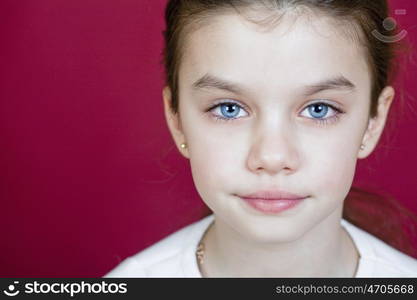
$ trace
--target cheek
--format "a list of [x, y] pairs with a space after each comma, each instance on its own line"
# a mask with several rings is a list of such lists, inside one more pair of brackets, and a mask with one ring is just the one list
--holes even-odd
[[230, 139], [227, 143], [221, 138], [214, 138], [209, 135], [193, 136], [192, 146], [190, 149], [190, 161], [193, 177], [196, 185], [203, 188], [212, 190], [212, 192], [231, 185], [236, 176], [241, 165], [242, 149], [239, 153], [239, 147], [236, 147], [236, 143], [230, 143]]
[[186, 129], [186, 134], [190, 144], [189, 154], [192, 176], [197, 190], [206, 203], [221, 199], [224, 194], [236, 192], [241, 186], [243, 179], [244, 160], [247, 147], [244, 143], [247, 139], [235, 130], [228, 129], [226, 126], [214, 125], [208, 122], [201, 121], [190, 123], [195, 125]]
[[309, 152], [313, 155], [309, 159], [311, 168], [309, 178], [313, 179], [316, 193], [330, 197], [336, 201], [344, 199], [350, 188], [352, 183], [355, 171], [357, 159], [356, 157], [357, 151], [353, 145], [348, 146], [343, 144], [342, 141], [339, 143], [330, 143], [316, 151]]

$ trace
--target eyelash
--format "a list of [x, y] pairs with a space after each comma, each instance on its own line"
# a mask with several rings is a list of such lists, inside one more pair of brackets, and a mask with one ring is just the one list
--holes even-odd
[[[337, 122], [342, 114], [346, 113], [339, 108], [331, 104], [324, 101], [318, 101], [313, 103], [312, 103], [305, 107], [302, 111], [303, 111], [309, 107], [320, 104], [328, 107], [332, 109], [336, 113], [332, 116], [324, 119], [312, 118], [308, 118], [313, 120], [316, 124], [322, 126], [326, 126]], [[206, 112], [210, 112], [214, 110], [216, 108], [224, 104], [229, 104], [236, 105], [241, 109], [242, 109], [246, 111], [245, 107], [236, 102], [232, 101], [226, 101], [218, 103], [217, 103], [212, 106], [208, 109], [207, 108]], [[238, 119], [240, 118], [227, 118], [216, 115], [213, 114], [214, 120], [220, 122], [226, 122], [233, 121]]]

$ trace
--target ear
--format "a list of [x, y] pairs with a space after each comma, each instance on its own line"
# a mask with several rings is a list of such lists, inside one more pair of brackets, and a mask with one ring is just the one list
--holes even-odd
[[360, 159], [365, 158], [371, 154], [375, 148], [382, 134], [386, 121], [389, 111], [391, 105], [395, 95], [395, 90], [390, 86], [386, 86], [382, 91], [378, 98], [377, 111], [377, 115], [369, 120], [367, 128], [362, 140], [362, 145], [364, 145], [364, 150], [359, 150], [358, 157]]
[[183, 148], [180, 146], [182, 143], [186, 143], [186, 139], [182, 130], [181, 122], [179, 113], [174, 113], [171, 109], [171, 104], [172, 96], [171, 89], [167, 86], [163, 88], [162, 96], [163, 95], [164, 108], [165, 116], [169, 130], [179, 151], [185, 158], [189, 158], [188, 147]]

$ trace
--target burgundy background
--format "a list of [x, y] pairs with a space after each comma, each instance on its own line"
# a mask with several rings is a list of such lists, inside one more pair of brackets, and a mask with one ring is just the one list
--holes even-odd
[[[124, 258], [152, 244], [177, 229], [198, 219], [207, 212], [193, 185], [188, 162], [179, 155], [174, 147], [164, 119], [161, 94], [163, 75], [161, 60], [164, 0], [132, 0], [114, 1], [92, 0], [1, 0], [0, 5], [0, 162], [0, 234], [1, 238], [0, 277], [95, 277], [104, 275]], [[396, 85], [396, 89], [403, 89], [404, 99], [402, 111], [400, 97], [396, 98], [390, 122], [378, 148], [370, 158], [359, 162], [355, 185], [394, 196], [407, 207], [417, 213], [417, 144], [416, 139], [417, 119], [416, 88], [417, 68], [414, 56], [402, 65], [402, 74]], [[407, 39], [415, 46], [417, 42], [416, 18], [417, 1], [411, 0], [392, 1], [394, 9], [407, 9], [407, 14], [394, 17], [408, 33]]]

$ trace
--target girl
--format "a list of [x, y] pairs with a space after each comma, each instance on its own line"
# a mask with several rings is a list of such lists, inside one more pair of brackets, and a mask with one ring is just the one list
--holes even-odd
[[321, 0], [276, 0], [262, 1], [240, 0], [170, 0], [166, 8], [165, 59], [167, 79], [163, 94], [167, 123], [180, 152], [190, 163], [194, 182], [198, 192], [213, 214], [180, 230], [145, 250], [125, 260], [104, 277], [417, 277], [417, 260], [402, 253], [343, 218], [344, 201], [351, 187], [357, 160], [367, 157], [375, 148], [383, 130], [395, 92], [389, 84], [392, 61], [394, 57], [395, 36], [382, 23], [389, 16], [386, 0], [369, 1]]

